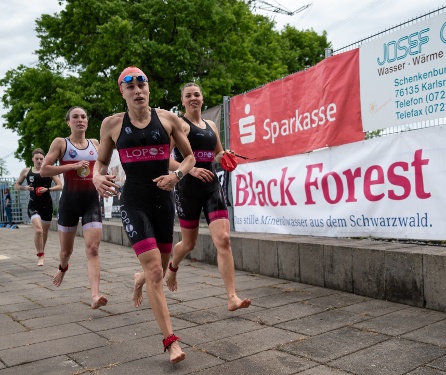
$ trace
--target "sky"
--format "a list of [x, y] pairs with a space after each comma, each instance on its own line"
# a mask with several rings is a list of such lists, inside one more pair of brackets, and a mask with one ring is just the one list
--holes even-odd
[[[319, 34], [325, 30], [334, 50], [344, 47], [382, 31], [446, 5], [444, 0], [409, 1], [405, 0], [376, 0], [372, 1], [344, 0], [265, 0], [256, 2], [257, 6], [256, 12], [267, 16], [275, 20], [277, 29], [281, 30], [286, 23], [300, 30], [307, 30], [312, 29]], [[40, 18], [42, 14], [53, 14], [60, 11], [59, 0], [1, 0], [0, 5], [0, 14], [4, 14], [4, 20], [0, 24], [0, 77], [2, 79], [8, 70], [17, 68], [21, 64], [30, 67], [36, 64], [37, 59], [34, 53], [39, 47], [39, 42], [35, 30], [35, 20]], [[15, 159], [13, 154], [18, 146], [18, 135], [3, 127], [4, 118], [0, 118], [0, 158], [4, 159], [10, 177], [18, 177], [21, 170], [25, 167], [24, 162]], [[283, 10], [289, 11], [294, 14], [290, 15], [275, 13], [260, 8], [265, 7], [271, 9], [268, 4]], [[0, 116], [6, 113], [6, 109], [0, 104]], [[0, 86], [0, 97], [5, 93]], [[301, 11], [296, 11], [302, 8], [306, 8]]]

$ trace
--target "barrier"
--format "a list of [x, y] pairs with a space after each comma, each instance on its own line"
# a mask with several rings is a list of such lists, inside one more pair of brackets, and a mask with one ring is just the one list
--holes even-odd
[[[371, 240], [372, 239], [338, 239], [319, 237], [244, 233], [231, 233], [231, 243], [236, 269], [268, 276], [352, 293], [373, 298], [446, 312], [446, 247]], [[216, 251], [207, 227], [199, 229], [199, 236], [196, 247], [192, 252], [188, 254], [188, 258], [213, 265], [217, 264]], [[102, 241], [126, 246], [130, 245], [120, 222], [104, 222]], [[174, 229], [174, 243], [178, 242], [181, 237], [179, 226]], [[57, 230], [57, 221], [53, 220], [51, 230]], [[82, 229], [79, 223], [77, 234], [82, 236]]]

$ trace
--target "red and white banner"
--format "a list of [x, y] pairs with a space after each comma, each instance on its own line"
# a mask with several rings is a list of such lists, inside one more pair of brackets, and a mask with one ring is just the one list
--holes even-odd
[[438, 126], [419, 130], [353, 143], [331, 149], [326, 149], [307, 154], [239, 165], [231, 176], [235, 230], [241, 232], [277, 233], [334, 237], [367, 236], [387, 238], [446, 240], [446, 196], [444, 189], [446, 182], [446, 149], [443, 144], [446, 137], [446, 127]]
[[231, 148], [240, 154], [259, 160], [264, 160], [299, 154], [325, 147], [329, 147], [364, 140], [361, 121], [359, 89], [359, 50], [355, 49], [326, 59], [315, 66], [273, 82], [253, 91], [230, 98], [230, 128]]

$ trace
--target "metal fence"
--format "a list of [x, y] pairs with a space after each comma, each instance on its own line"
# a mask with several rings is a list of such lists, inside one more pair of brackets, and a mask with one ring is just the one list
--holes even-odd
[[[1, 199], [0, 204], [1, 208], [0, 213], [0, 224], [6, 224], [8, 221], [5, 213], [4, 202], [5, 194], [4, 190], [9, 187], [12, 204], [12, 220], [14, 224], [25, 223], [29, 223], [30, 219], [27, 212], [27, 209], [29, 201], [29, 191], [18, 191], [14, 189], [14, 185], [17, 179], [13, 177], [9, 178], [1, 177], [0, 182]], [[56, 192], [50, 192], [53, 199], [54, 212], [57, 212], [58, 204], [60, 196], [60, 191]]]
[[26, 206], [24, 212], [22, 206], [22, 202], [21, 191], [14, 191], [14, 184], [16, 180], [15, 178], [6, 178], [2, 177], [0, 180], [1, 200], [0, 204], [1, 208], [0, 217], [0, 223], [5, 224], [8, 222], [5, 212], [5, 189], [8, 188], [10, 189], [10, 193], [12, 204], [12, 217], [13, 223], [19, 223], [23, 222], [23, 214], [26, 213]]
[[445, 12], [446, 12], [446, 6], [442, 6], [437, 9], [431, 11], [420, 16], [407, 21], [400, 24], [377, 33], [365, 38], [333, 51], [333, 54], [336, 54], [348, 51], [353, 49], [358, 48], [363, 44], [370, 41], [404, 28], [433, 17]]
[[[339, 54], [359, 47], [363, 44], [409, 26], [436, 16], [442, 13], [446, 12], [446, 6], [441, 6], [439, 8], [390, 28], [377, 33], [353, 43], [339, 49], [332, 51], [332, 54]], [[381, 130], [370, 132], [366, 132], [366, 138], [371, 138], [389, 135], [407, 131], [409, 131], [431, 127], [446, 124], [446, 118], [440, 118], [436, 119], [409, 123], [403, 125], [387, 127], [385, 126]]]

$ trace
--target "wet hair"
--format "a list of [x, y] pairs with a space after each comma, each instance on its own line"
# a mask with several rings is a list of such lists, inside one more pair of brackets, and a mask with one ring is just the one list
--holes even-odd
[[32, 153], [32, 157], [33, 157], [37, 154], [43, 154], [41, 155], [45, 156], [45, 152], [40, 148], [36, 148]]
[[188, 87], [198, 87], [201, 93], [202, 93], [202, 89], [200, 85], [198, 83], [192, 82], [191, 82], [184, 84], [181, 88], [181, 97], [183, 97], [184, 89]]
[[66, 121], [69, 121], [70, 120], [70, 116], [71, 112], [75, 109], [79, 109], [78, 108], [82, 110], [86, 113], [86, 110], [83, 108], [79, 106], [74, 106], [72, 107], [67, 111], [66, 116]]

